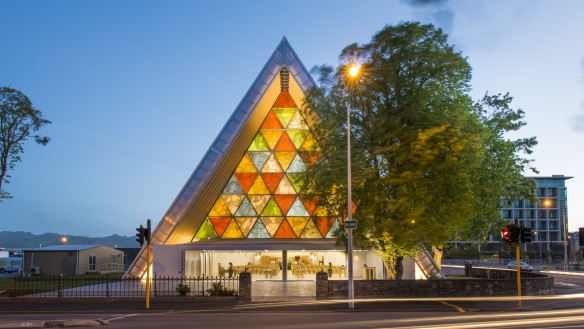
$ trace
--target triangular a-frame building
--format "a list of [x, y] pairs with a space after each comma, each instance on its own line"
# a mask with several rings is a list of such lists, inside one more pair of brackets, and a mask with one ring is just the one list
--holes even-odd
[[[311, 266], [334, 265], [339, 275], [344, 271], [346, 256], [335, 244], [333, 232], [341, 226], [342, 219], [331, 209], [303, 191], [304, 175], [320, 157], [321, 151], [308, 121], [301, 110], [307, 90], [315, 85], [311, 77], [285, 37], [278, 46], [169, 209], [152, 234], [151, 241], [154, 251], [154, 271], [160, 274], [191, 276], [224, 274], [226, 265], [245, 267], [254, 272], [254, 266], [269, 274], [287, 280], [285, 263], [295, 276], [311, 270], [304, 267], [294, 272], [294, 265]], [[142, 276], [146, 268], [146, 253], [143, 248], [126, 273], [127, 276]]]

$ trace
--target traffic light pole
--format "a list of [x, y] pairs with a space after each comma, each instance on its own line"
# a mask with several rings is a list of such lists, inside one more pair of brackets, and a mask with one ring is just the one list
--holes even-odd
[[147, 234], [148, 238], [146, 239], [147, 241], [147, 257], [146, 278], [146, 309], [150, 309], [150, 290], [151, 286], [150, 277], [150, 268], [152, 259], [151, 258], [150, 232], [151, 228], [151, 222], [149, 218], [147, 221]]
[[517, 280], [518, 300], [518, 307], [522, 307], [521, 294], [521, 280], [520, 261], [520, 244], [516, 242], [516, 266]]

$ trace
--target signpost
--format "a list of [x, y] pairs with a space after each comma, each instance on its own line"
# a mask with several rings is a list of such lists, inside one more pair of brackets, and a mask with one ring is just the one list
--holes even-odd
[[344, 228], [347, 229], [355, 229], [357, 226], [357, 222], [354, 220], [348, 220], [344, 221]]

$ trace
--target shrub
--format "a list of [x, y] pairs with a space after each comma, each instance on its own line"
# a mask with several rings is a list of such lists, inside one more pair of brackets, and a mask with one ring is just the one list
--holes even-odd
[[209, 295], [212, 296], [235, 296], [236, 294], [235, 290], [228, 289], [224, 287], [223, 286], [220, 282], [217, 282], [212, 284], [212, 288], [206, 290]]
[[181, 296], [185, 296], [190, 293], [191, 290], [189, 286], [186, 284], [182, 282], [181, 282], [177, 285], [176, 290], [176, 292]]

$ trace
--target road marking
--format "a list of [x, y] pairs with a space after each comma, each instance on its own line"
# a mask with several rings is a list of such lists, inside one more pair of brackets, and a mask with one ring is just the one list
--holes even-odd
[[463, 312], [464, 314], [465, 310], [464, 309], [456, 305], [448, 303], [444, 301], [440, 301], [440, 303], [441, 303], [448, 306], [455, 308], [458, 312]]
[[108, 321], [110, 321], [122, 319], [129, 317], [135, 316], [139, 314], [126, 314], [128, 315], [124, 315], [112, 318], [107, 320]]

